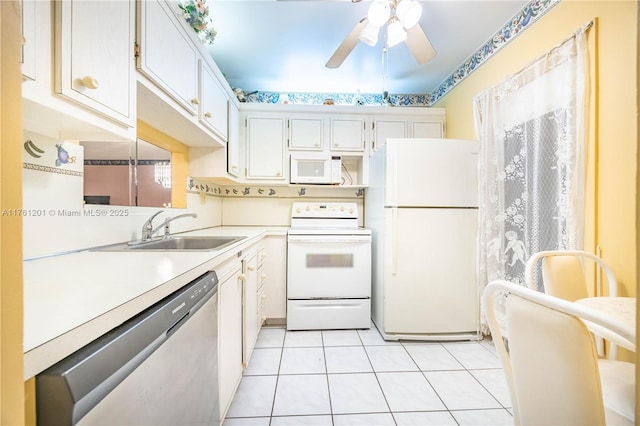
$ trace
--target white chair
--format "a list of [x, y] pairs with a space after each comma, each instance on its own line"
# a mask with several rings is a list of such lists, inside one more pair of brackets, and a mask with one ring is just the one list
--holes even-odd
[[[539, 260], [541, 264], [542, 279], [545, 293], [565, 300], [572, 301], [584, 298], [602, 295], [602, 286], [598, 285], [590, 292], [587, 286], [584, 270], [584, 259], [590, 260], [600, 267], [605, 274], [608, 288], [608, 295], [614, 298], [617, 294], [617, 281], [611, 268], [599, 257], [589, 252], [576, 250], [553, 250], [551, 251], [542, 251], [535, 253], [528, 259], [525, 269], [525, 279], [528, 287], [535, 290], [543, 288], [535, 279], [536, 270]], [[617, 347], [611, 343], [607, 357], [611, 359], [617, 359]], [[596, 342], [599, 355], [604, 354], [603, 340], [599, 337]]]
[[[598, 324], [630, 341], [634, 338], [624, 331], [624, 326], [592, 309], [505, 281], [495, 281], [488, 285], [483, 294], [488, 324], [506, 376], [513, 407], [515, 424], [548, 425], [581, 425], [634, 424], [635, 392], [635, 367], [633, 363], [598, 358], [593, 338], [582, 319]], [[504, 308], [503, 325], [508, 335], [503, 335], [496, 310], [499, 306]]]

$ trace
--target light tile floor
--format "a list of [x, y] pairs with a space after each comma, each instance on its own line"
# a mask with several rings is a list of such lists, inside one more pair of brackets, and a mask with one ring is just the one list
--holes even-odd
[[224, 426], [251, 425], [513, 425], [510, 400], [499, 360], [489, 342], [391, 342], [383, 340], [373, 323], [370, 330], [287, 331], [283, 328], [262, 328], [253, 354], [225, 420]]

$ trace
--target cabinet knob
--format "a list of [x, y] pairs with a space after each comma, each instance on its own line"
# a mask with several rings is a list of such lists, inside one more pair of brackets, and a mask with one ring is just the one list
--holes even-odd
[[263, 294], [262, 296], [261, 294], [261, 299], [264, 300], [268, 297], [267, 296]]
[[263, 280], [267, 278], [267, 275], [266, 274], [262, 274], [261, 277], [262, 281]]
[[246, 275], [244, 274], [239, 274], [238, 277], [239, 280], [244, 282], [246, 279]]
[[191, 103], [194, 105], [199, 105], [200, 101], [199, 103], [199, 99], [195, 98], [193, 98], [192, 100], [191, 98]]
[[255, 269], [255, 267], [253, 266], [247, 266], [247, 270], [250, 271], [254, 271]]
[[213, 115], [209, 112], [207, 112], [203, 115], [207, 118], [211, 118], [212, 116]]
[[280, 175], [281, 177], [281, 172], [279, 171], [278, 171], [274, 174], [279, 177]]
[[99, 86], [99, 81], [96, 79], [90, 76], [86, 76], [80, 80], [81, 84], [85, 87], [89, 89], [97, 89]]

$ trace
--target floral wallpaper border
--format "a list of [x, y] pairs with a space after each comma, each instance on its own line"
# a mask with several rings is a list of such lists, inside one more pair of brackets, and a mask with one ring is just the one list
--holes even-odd
[[443, 97], [456, 86], [490, 58], [514, 39], [531, 24], [536, 21], [550, 10], [554, 6], [558, 4], [561, 0], [532, 0], [525, 7], [487, 41], [473, 54], [455, 71], [430, 94], [430, 100], [432, 105]]
[[430, 103], [430, 95], [389, 95], [388, 99], [385, 99], [382, 94], [337, 93], [288, 93], [266, 92], [257, 92], [245, 96], [246, 102], [261, 103], [282, 103], [312, 105], [321, 105], [330, 102], [335, 105], [360, 105], [399, 106], [428, 106]]
[[254, 92], [245, 96], [245, 102], [256, 103], [282, 103], [319, 105], [329, 100], [336, 105], [369, 105], [392, 106], [432, 106], [502, 48], [562, 0], [532, 0], [506, 24], [488, 40], [461, 65], [440, 84], [433, 92], [426, 94], [390, 94], [387, 100], [380, 94], [336, 93], [298, 93]]

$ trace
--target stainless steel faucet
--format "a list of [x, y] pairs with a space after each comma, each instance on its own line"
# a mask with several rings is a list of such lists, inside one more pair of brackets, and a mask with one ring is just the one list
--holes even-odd
[[147, 241], [151, 239], [154, 232], [155, 232], [153, 228], [152, 222], [154, 218], [164, 211], [160, 210], [152, 215], [151, 217], [146, 220], [142, 227], [141, 236], [141, 242], [143, 242]]
[[164, 227], [164, 234], [163, 238], [168, 238], [170, 235], [170, 229], [169, 224], [173, 221], [180, 218], [186, 217], [190, 217], [197, 218], [198, 214], [196, 213], [185, 213], [187, 214], [183, 214], [170, 218], [166, 218], [162, 225], [161, 225], [156, 229], [152, 231], [152, 235], [158, 230], [162, 227]]

